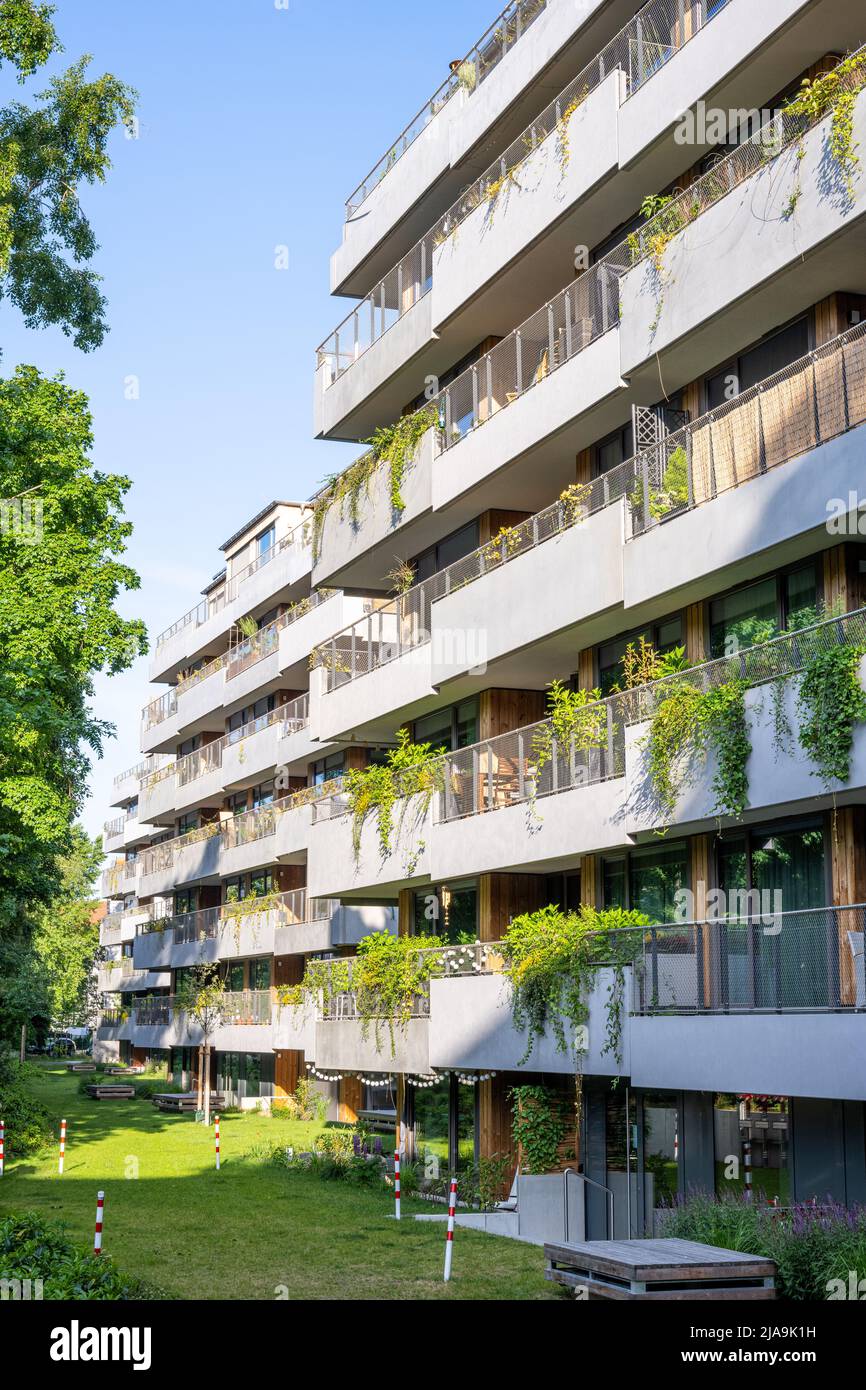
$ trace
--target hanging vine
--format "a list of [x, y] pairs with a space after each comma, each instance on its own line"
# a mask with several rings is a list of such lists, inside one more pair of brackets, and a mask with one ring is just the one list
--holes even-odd
[[748, 797], [747, 762], [751, 749], [744, 702], [746, 682], [735, 679], [703, 692], [688, 680], [671, 680], [655, 691], [649, 731], [642, 741], [646, 751], [648, 777], [663, 826], [673, 817], [681, 790], [688, 776], [693, 776], [698, 765], [712, 749], [716, 757], [716, 769], [712, 784], [716, 814], [739, 819], [746, 808]]
[[641, 932], [621, 932], [617, 929], [649, 926], [649, 919], [641, 913], [615, 909], [598, 911], [585, 905], [577, 912], [567, 912], [553, 904], [512, 919], [502, 943], [505, 973], [512, 986], [512, 1012], [515, 1029], [528, 1034], [526, 1048], [519, 1065], [527, 1063], [535, 1044], [550, 1028], [558, 1051], [580, 1057], [585, 1051], [582, 1034], [589, 1017], [589, 995], [598, 971], [607, 966], [613, 968], [613, 982], [606, 1005], [606, 1035], [603, 1050], [621, 1061], [622, 1025], [625, 980], [624, 969], [641, 949]]
[[352, 820], [352, 842], [356, 864], [360, 857], [361, 836], [365, 822], [370, 815], [375, 815], [380, 854], [383, 860], [391, 853], [394, 827], [394, 805], [400, 799], [404, 812], [410, 798], [420, 797], [419, 814], [424, 816], [435, 792], [442, 790], [444, 783], [442, 758], [445, 752], [444, 748], [433, 749], [429, 743], [411, 743], [408, 728], [397, 730], [398, 746], [389, 750], [385, 764], [372, 764], [362, 769], [351, 769], [344, 781]]
[[401, 489], [406, 471], [413, 461], [422, 438], [437, 421], [436, 407], [430, 405], [410, 415], [400, 417], [394, 424], [380, 428], [365, 442], [372, 447], [344, 471], [328, 478], [313, 504], [311, 535], [313, 559], [318, 559], [325, 519], [330, 509], [339, 503], [341, 519], [345, 516], [347, 507], [350, 523], [356, 529], [361, 523], [361, 497], [369, 492], [370, 481], [381, 466], [388, 464], [389, 496], [392, 511], [398, 513], [406, 509]]
[[799, 734], [801, 746], [815, 764], [813, 775], [820, 777], [827, 791], [831, 790], [834, 782], [846, 782], [850, 775], [850, 762], [855, 724], [866, 722], [866, 696], [860, 683], [859, 664], [866, 648], [852, 645], [842, 645], [813, 655], [806, 666], [798, 690], [796, 709], [800, 723]]

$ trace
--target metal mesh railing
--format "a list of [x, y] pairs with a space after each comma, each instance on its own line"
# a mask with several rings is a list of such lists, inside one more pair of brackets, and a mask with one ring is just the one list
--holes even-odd
[[[473, 211], [485, 205], [491, 209], [516, 179], [517, 169], [552, 134], [563, 131], [577, 108], [615, 70], [625, 73], [626, 96], [632, 95], [727, 4], [728, 0], [685, 4], [685, 0], [652, 0], [609, 42], [477, 179], [471, 184], [406, 255], [347, 316], [317, 351], [317, 364], [328, 363], [331, 383], [335, 380], [432, 288], [434, 252]], [[508, 46], [492, 38], [491, 42], [465, 60], [480, 82], [501, 59]]]
[[204, 665], [191, 672], [186, 676], [179, 680], [174, 688], [176, 696], [197, 685], [222, 669], [225, 663], [225, 656], [220, 655]]
[[146, 732], [175, 714], [177, 710], [177, 693], [176, 688], [172, 687], [160, 697], [152, 701], [142, 710], [142, 734]]
[[104, 823], [104, 835], [107, 837], [114, 837], [123, 833], [126, 823], [127, 817], [122, 815]]
[[861, 323], [669, 436], [620, 467], [625, 472], [618, 491], [628, 496], [629, 537], [643, 533], [651, 526], [709, 500], [866, 422], [866, 323]]
[[156, 650], [188, 627], [199, 627], [225, 608], [238, 594], [245, 581], [258, 572], [286, 549], [295, 545], [306, 547], [309, 543], [309, 519], [305, 517], [289, 532], [217, 589], [203, 599], [172, 625], [158, 635], [155, 641]]
[[222, 836], [223, 848], [227, 850], [251, 843], [275, 833], [277, 819], [282, 809], [271, 803], [236, 815], [222, 824]]
[[580, 714], [574, 735], [566, 742], [557, 739], [551, 720], [544, 720], [448, 754], [443, 758], [443, 786], [434, 818], [447, 821], [549, 796], [559, 792], [625, 775], [625, 727], [648, 720], [674, 685], [688, 684], [705, 692], [733, 680], [745, 680], [751, 687], [797, 673], [816, 655], [841, 645], [866, 646], [866, 608], [787, 632], [769, 641], [585, 706]]
[[133, 1007], [133, 1015], [135, 1024], [141, 1026], [162, 1026], [171, 1023], [178, 1003], [173, 995], [154, 998], [141, 1000]]
[[619, 322], [618, 276], [605, 260], [581, 276], [531, 316], [476, 363], [461, 374], [438, 395], [440, 448], [448, 449], [540, 382]]
[[249, 637], [244, 639], [230, 650], [226, 658], [226, 683], [239, 674], [277, 650], [279, 643], [279, 634], [307, 614], [336, 595], [340, 591], [329, 589], [314, 591], [308, 598], [290, 606], [287, 611]]
[[221, 767], [224, 739], [218, 738], [198, 749], [178, 759], [175, 765], [176, 786], [180, 788]]
[[354, 215], [385, 176], [461, 86], [471, 93], [477, 88], [544, 10], [550, 0], [512, 0], [485, 34], [403, 130], [394, 143], [352, 193], [346, 203], [346, 220]]
[[[634, 942], [625, 953], [634, 958], [633, 1012], [640, 1014], [866, 1009], [863, 948], [866, 907], [857, 905], [774, 912], [767, 902], [767, 911], [747, 909], [743, 914], [694, 923], [668, 924], [614, 934]], [[761, 896], [742, 893], [744, 901]]]

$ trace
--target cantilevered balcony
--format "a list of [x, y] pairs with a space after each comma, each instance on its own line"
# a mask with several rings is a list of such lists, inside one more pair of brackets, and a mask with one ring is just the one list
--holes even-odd
[[[854, 291], [866, 290], [864, 271], [866, 183], [859, 168], [847, 175], [832, 151], [832, 116], [817, 120], [782, 112], [714, 167], [646, 224], [635, 243], [610, 255], [612, 264], [622, 256], [620, 347], [622, 372], [635, 385], [658, 381], [659, 361], [666, 380], [691, 380], [752, 340], [839, 288]], [[850, 92], [854, 147], [866, 138], [866, 48], [843, 70], [842, 87]]]
[[[564, 747], [559, 744], [547, 719], [445, 755], [430, 778], [441, 787], [431, 798], [415, 795], [396, 803], [389, 852], [380, 848], [374, 814], [365, 818], [359, 835], [353, 829], [349, 798], [337, 796], [317, 806], [309, 854], [308, 881], [317, 893], [361, 897], [377, 888], [392, 898], [404, 887], [429, 881], [443, 882], [487, 872], [552, 872], [579, 863], [582, 855], [628, 846], [641, 838], [651, 839], [664, 824], [686, 833], [705, 832], [718, 823], [713, 758], [696, 758], [668, 815], [660, 809], [648, 773], [645, 737], [652, 714], [678, 681], [706, 692], [735, 680], [746, 680], [745, 709], [749, 740], [747, 821], [862, 801], [866, 782], [866, 725], [855, 726], [848, 781], [822, 789], [813, 776], [813, 765], [793, 732], [784, 756], [777, 756], [777, 717], [795, 730], [799, 675], [814, 656], [841, 646], [857, 651], [866, 646], [866, 610], [860, 610], [779, 636], [763, 644], [587, 706], [581, 715], [581, 734]], [[779, 699], [767, 699], [769, 685], [775, 684]], [[861, 681], [866, 675], [866, 657], [861, 663]]]
[[149, 674], [151, 681], [157, 682], [174, 680], [179, 670], [189, 666], [206, 654], [227, 644], [228, 634], [240, 618], [251, 613], [261, 612], [272, 606], [278, 595], [285, 593], [290, 599], [300, 599], [310, 568], [309, 522], [305, 519], [243, 569], [208, 592], [207, 596], [156, 638]]

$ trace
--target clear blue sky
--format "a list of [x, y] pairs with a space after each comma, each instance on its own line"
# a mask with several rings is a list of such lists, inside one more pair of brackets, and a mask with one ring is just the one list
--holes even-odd
[[[272, 498], [307, 497], [324, 475], [349, 462], [359, 448], [312, 439], [313, 351], [350, 306], [329, 296], [329, 257], [340, 241], [344, 200], [444, 77], [450, 59], [462, 55], [496, 17], [498, 0], [439, 0], [434, 8], [417, 3], [287, 0], [181, 0], [58, 0], [55, 21], [66, 50], [57, 67], [91, 52], [93, 72], [111, 71], [139, 90], [140, 139], [115, 138], [109, 183], [84, 198], [101, 248], [95, 261], [109, 301], [110, 332], [101, 350], [83, 355], [58, 331], [27, 331], [13, 306], [0, 305], [4, 371], [23, 360], [51, 373], [60, 369], [91, 398], [97, 465], [133, 479], [126, 510], [136, 527], [128, 555], [143, 584], [122, 602], [125, 613], [143, 617], [152, 636], [190, 608], [219, 563], [218, 545]], [[96, 713], [118, 726], [102, 763], [94, 767], [84, 824], [94, 834], [107, 816], [113, 774], [138, 761], [138, 717], [148, 692], [145, 661], [123, 677], [97, 681]], [[289, 270], [274, 269], [274, 247], [289, 248]], [[125, 399], [125, 380], [134, 375], [140, 381], [140, 399]], [[45, 85], [44, 71], [24, 91]]]

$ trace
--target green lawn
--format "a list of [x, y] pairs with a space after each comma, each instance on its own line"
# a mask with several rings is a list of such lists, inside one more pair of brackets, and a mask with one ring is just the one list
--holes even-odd
[[144, 1278], [180, 1298], [270, 1300], [279, 1297], [322, 1299], [538, 1299], [562, 1297], [543, 1278], [543, 1250], [518, 1242], [457, 1230], [452, 1283], [443, 1285], [444, 1226], [405, 1218], [415, 1211], [431, 1211], [427, 1203], [404, 1201], [404, 1220], [395, 1223], [391, 1198], [243, 1158], [256, 1143], [281, 1141], [303, 1149], [317, 1128], [255, 1113], [221, 1119], [222, 1170], [214, 1171], [212, 1132], [188, 1117], [160, 1115], [148, 1100], [95, 1102], [78, 1095], [79, 1077], [64, 1072], [57, 1063], [40, 1063], [35, 1088], [56, 1119], [68, 1119], [65, 1174], [58, 1177], [56, 1147], [34, 1158], [15, 1158], [14, 1135], [8, 1134], [6, 1174], [0, 1182], [0, 1213], [30, 1210], [65, 1221], [72, 1237], [87, 1249], [92, 1240], [97, 1188], [106, 1190], [104, 1246], [124, 1272]]

